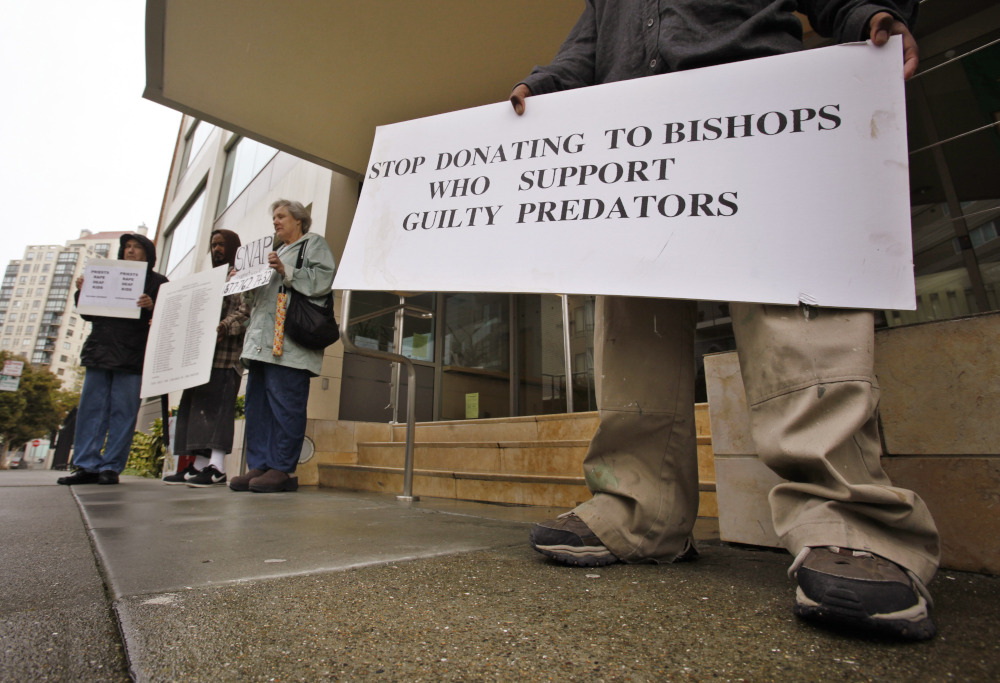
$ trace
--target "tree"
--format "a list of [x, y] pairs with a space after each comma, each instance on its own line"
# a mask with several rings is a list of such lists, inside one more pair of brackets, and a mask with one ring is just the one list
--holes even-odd
[[[3, 449], [1, 461], [5, 462], [8, 448], [11, 444], [18, 445], [32, 438], [50, 436], [56, 432], [68, 412], [79, 400], [79, 395], [61, 390], [61, 381], [48, 370], [37, 369], [25, 362], [18, 390], [14, 392], [0, 391], [0, 436], [3, 440]], [[0, 364], [16, 357], [6, 352], [0, 352]]]

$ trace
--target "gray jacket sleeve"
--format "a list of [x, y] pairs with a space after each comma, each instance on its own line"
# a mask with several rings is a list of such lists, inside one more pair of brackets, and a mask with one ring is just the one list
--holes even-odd
[[587, 0], [583, 13], [560, 48], [552, 62], [546, 66], [536, 66], [529, 75], [521, 82], [528, 86], [533, 95], [537, 95], [583, 87], [595, 84], [595, 69], [597, 30], [596, 13], [592, 0]]
[[916, 21], [918, 0], [844, 0], [840, 1], [822, 0], [798, 0], [799, 10], [807, 15], [814, 29], [821, 35], [829, 37], [838, 43], [868, 40], [870, 31], [869, 24], [871, 17], [880, 12], [888, 12], [911, 29]]

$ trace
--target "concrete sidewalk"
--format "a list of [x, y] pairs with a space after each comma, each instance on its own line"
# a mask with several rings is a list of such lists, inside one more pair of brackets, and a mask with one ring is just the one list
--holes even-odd
[[60, 487], [55, 472], [0, 471], [0, 513], [2, 517], [2, 680], [138, 680], [142, 681], [491, 680], [714, 680], [979, 681], [1000, 679], [1000, 579], [972, 574], [943, 571], [933, 583], [939, 636], [927, 643], [875, 642], [812, 628], [791, 616], [794, 585], [784, 574], [791, 559], [785, 554], [721, 544], [711, 523], [699, 523], [700, 561], [672, 566], [616, 565], [595, 570], [565, 568], [548, 562], [525, 544], [530, 523], [560, 511], [433, 500], [407, 504], [386, 496], [304, 488], [297, 493], [266, 495], [165, 485], [158, 481], [124, 477], [118, 487]]

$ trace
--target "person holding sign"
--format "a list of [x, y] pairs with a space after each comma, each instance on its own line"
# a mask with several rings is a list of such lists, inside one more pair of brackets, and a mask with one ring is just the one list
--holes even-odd
[[[126, 467], [140, 404], [140, 393], [146, 344], [155, 303], [160, 286], [169, 280], [153, 270], [156, 260], [155, 244], [141, 234], [125, 234], [120, 239], [119, 260], [146, 262], [146, 271], [143, 292], [135, 304], [142, 309], [139, 318], [125, 318], [83, 315], [92, 325], [91, 332], [81, 349], [80, 364], [86, 369], [77, 415], [73, 464], [78, 469], [72, 474], [58, 479], [58, 484], [73, 485], [94, 483], [110, 485], [119, 484], [119, 475]], [[76, 282], [76, 300], [84, 282], [81, 276]]]
[[[752, 434], [762, 461], [785, 480], [769, 493], [775, 530], [795, 559], [789, 572], [798, 582], [794, 611], [799, 617], [910, 639], [928, 639], [935, 634], [926, 585], [936, 573], [940, 552], [937, 529], [923, 501], [911, 491], [893, 487], [881, 467], [877, 410], [879, 391], [873, 368], [874, 325], [871, 311], [733, 303], [731, 313], [751, 418]], [[598, 298], [594, 361], [601, 421], [583, 464], [593, 498], [566, 515], [536, 525], [531, 532], [531, 546], [552, 559], [571, 565], [599, 566], [617, 562], [669, 562], [697, 558], [691, 535], [699, 507], [695, 433], [693, 344], [697, 310], [693, 302], [618, 297]], [[918, 61], [917, 44], [907, 27], [915, 20], [917, 0], [617, 0], [587, 0], [583, 13], [551, 64], [538, 67], [513, 89], [509, 99], [518, 115], [526, 113], [528, 96], [802, 50], [802, 25], [792, 11], [804, 11], [815, 30], [840, 42], [869, 40], [880, 47], [893, 35], [903, 36], [903, 77], [914, 75]]]
[[294, 476], [305, 435], [307, 402], [311, 377], [319, 375], [324, 355], [323, 349], [309, 349], [297, 343], [284, 333], [284, 314], [289, 296], [324, 297], [331, 291], [335, 266], [333, 254], [323, 237], [309, 232], [312, 218], [300, 202], [278, 199], [271, 206], [276, 245], [280, 241], [281, 245], [267, 256], [272, 275], [264, 286], [243, 292], [244, 301], [251, 306], [241, 360], [249, 370], [246, 394], [247, 474], [230, 479], [230, 488], [235, 491], [276, 492], [297, 490], [298, 482]]
[[[242, 376], [242, 368], [239, 362], [249, 310], [239, 293], [224, 297], [216, 332], [217, 337], [210, 378], [207, 383], [183, 391], [178, 409], [174, 445], [175, 455], [195, 455], [195, 461], [182, 470], [163, 479], [166, 484], [184, 484], [197, 489], [226, 484], [225, 454], [231, 453], [234, 435], [235, 403]], [[236, 251], [242, 246], [239, 236], [232, 231], [219, 229], [212, 232], [210, 239], [210, 253], [213, 267], [227, 266], [233, 269]]]

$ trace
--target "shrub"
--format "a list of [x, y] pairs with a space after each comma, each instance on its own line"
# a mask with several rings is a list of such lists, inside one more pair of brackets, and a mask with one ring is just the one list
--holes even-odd
[[162, 420], [157, 418], [153, 423], [149, 434], [141, 432], [135, 432], [124, 474], [153, 478], [161, 478], [165, 452], [163, 441], [163, 429]]

